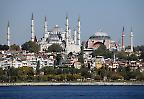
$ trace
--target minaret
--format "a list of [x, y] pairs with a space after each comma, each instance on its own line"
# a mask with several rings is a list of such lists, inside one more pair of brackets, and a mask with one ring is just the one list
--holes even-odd
[[47, 21], [46, 17], [45, 17], [44, 30], [44, 34], [45, 32], [44, 37], [47, 36], [48, 36], [48, 28]]
[[34, 31], [35, 33], [34, 28], [34, 21], [33, 14], [32, 12], [31, 24], [31, 41], [34, 42], [35, 36]]
[[77, 32], [74, 28], [74, 44], [77, 44]]
[[68, 16], [66, 16], [66, 50], [68, 49], [69, 41], [68, 43], [69, 31], [69, 25]]
[[7, 31], [7, 45], [10, 46], [10, 24], [8, 20]]
[[125, 46], [124, 45], [124, 36], [125, 38], [124, 32], [124, 28], [123, 26], [122, 37], [122, 43], [121, 47], [123, 51], [124, 49]]
[[114, 54], [113, 59], [114, 57], [113, 61], [115, 64], [116, 60], [115, 51]]
[[79, 47], [80, 45], [80, 17], [78, 17], [78, 30], [77, 35], [78, 37], [77, 38]]
[[133, 52], [133, 37], [132, 26], [131, 29], [130, 37], [131, 47], [131, 52]]

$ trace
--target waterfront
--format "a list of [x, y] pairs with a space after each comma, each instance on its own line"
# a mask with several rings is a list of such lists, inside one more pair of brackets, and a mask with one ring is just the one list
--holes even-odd
[[49, 86], [53, 85], [51, 86], [56, 85], [78, 85], [76, 86], [83, 85], [87, 86], [90, 85], [88, 86], [95, 85], [144, 85], [144, 82], [23, 82], [19, 83], [0, 83], [0, 86]]
[[72, 86], [74, 85], [70, 86], [66, 85], [64, 86], [1, 86], [0, 89], [0, 99], [36, 99], [144, 99], [144, 86], [121, 86], [105, 86], [107, 85], [99, 86], [94, 86], [96, 85], [90, 86]]

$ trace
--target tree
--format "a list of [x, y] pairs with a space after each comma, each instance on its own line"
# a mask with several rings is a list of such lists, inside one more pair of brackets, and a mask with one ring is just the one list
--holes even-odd
[[39, 75], [40, 73], [40, 61], [38, 59], [36, 69], [36, 75]]
[[61, 46], [58, 44], [52, 44], [52, 45], [48, 47], [48, 52], [61, 52], [63, 50]]
[[128, 60], [132, 61], [136, 61], [138, 58], [139, 57], [134, 54], [132, 54], [128, 56]]
[[131, 78], [131, 74], [130, 67], [128, 66], [126, 67], [122, 67], [120, 73], [124, 78], [126, 80], [130, 80]]
[[106, 58], [112, 58], [113, 54], [114, 53], [110, 52], [107, 48], [106, 50], [106, 46], [102, 44], [97, 48], [97, 49], [92, 52], [92, 55], [93, 57], [98, 56], [104, 56]]
[[4, 71], [1, 67], [0, 69], [0, 75], [1, 77], [4, 73]]
[[35, 42], [30, 41], [26, 42], [21, 46], [23, 51], [24, 50], [31, 52], [35, 52], [35, 53], [39, 52], [40, 48], [40, 46]]
[[78, 56], [78, 61], [83, 64], [84, 62], [83, 53], [84, 55], [84, 43], [82, 43], [81, 47], [81, 51]]
[[142, 52], [141, 53], [139, 58], [143, 60], [144, 62], [144, 51]]
[[18, 69], [18, 74], [19, 80], [23, 81], [32, 80], [32, 78], [34, 75], [34, 71], [32, 67], [22, 66], [24, 67], [20, 67], [16, 68]]
[[116, 72], [111, 72], [110, 77], [111, 80], [114, 80], [123, 79], [122, 75], [120, 73]]
[[6, 69], [7, 75], [9, 82], [16, 82], [17, 80], [18, 72], [16, 68], [12, 67], [8, 67], [8, 69]]
[[10, 50], [12, 50], [19, 51], [20, 49], [19, 45], [14, 44], [10, 46]]
[[60, 65], [62, 57], [61, 54], [57, 54], [56, 59], [56, 65]]
[[53, 67], [46, 66], [42, 68], [41, 71], [44, 72], [44, 75], [53, 74], [54, 74], [55, 71]]
[[99, 74], [101, 78], [103, 78], [107, 76], [108, 74], [106, 67], [102, 66], [104, 67], [101, 67], [98, 71], [98, 76]]
[[122, 51], [121, 52], [117, 52], [116, 55], [119, 59], [122, 59], [127, 60], [128, 56], [128, 54], [126, 52]]
[[90, 78], [91, 77], [91, 73], [87, 70], [89, 69], [85, 67], [82, 67], [80, 70], [81, 76], [83, 76], [85, 78]]
[[83, 64], [84, 63], [84, 59], [82, 54], [80, 53], [78, 56], [78, 61]]
[[144, 53], [144, 45], [142, 45], [140, 46], [134, 47], [134, 50], [137, 51], [143, 51]]
[[0, 45], [0, 50], [8, 50], [9, 48], [9, 46], [7, 45]]

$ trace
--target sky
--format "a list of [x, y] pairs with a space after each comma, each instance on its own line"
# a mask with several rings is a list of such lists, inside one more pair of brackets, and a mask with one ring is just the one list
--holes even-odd
[[48, 25], [48, 29], [50, 29], [56, 25], [58, 25], [62, 28], [65, 29], [65, 25], [66, 19], [65, 21], [66, 14], [68, 14], [70, 27], [72, 30], [77, 27], [77, 21], [79, 16], [80, 16], [81, 22], [81, 41], [86, 41], [89, 37], [93, 35], [97, 32], [101, 30], [111, 36], [112, 40], [113, 40], [120, 43], [121, 41], [121, 34], [123, 26], [125, 27], [125, 45], [129, 45], [130, 43], [130, 35], [131, 27], [132, 27], [134, 35], [134, 44], [135, 46], [140, 45], [144, 45], [144, 0], [0, 0], [0, 44], [7, 44], [6, 40], [6, 36], [8, 20], [10, 23], [11, 40], [11, 44], [16, 44], [20, 45], [27, 41], [29, 41], [31, 37], [31, 18], [32, 12], [34, 15], [35, 29], [35, 33], [38, 39], [42, 38], [42, 37], [44, 33], [44, 19], [45, 15], [47, 17]]

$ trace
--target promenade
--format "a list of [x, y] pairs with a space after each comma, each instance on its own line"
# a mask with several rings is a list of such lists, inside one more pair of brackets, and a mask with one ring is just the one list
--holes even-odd
[[50, 86], [57, 85], [55, 86], [64, 85], [144, 85], [144, 82], [63, 82], [61, 83], [57, 82], [59, 83], [51, 82], [31, 82], [27, 83], [0, 83], [0, 86]]

